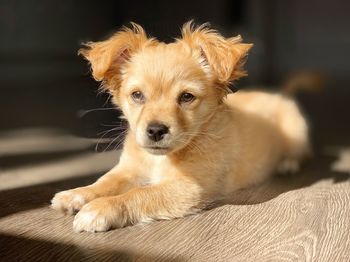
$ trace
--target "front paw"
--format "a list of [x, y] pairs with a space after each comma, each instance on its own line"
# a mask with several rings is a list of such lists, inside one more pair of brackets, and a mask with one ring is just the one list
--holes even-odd
[[70, 215], [75, 213], [81, 209], [84, 205], [90, 201], [95, 198], [95, 196], [90, 189], [86, 188], [75, 188], [77, 189], [73, 189], [64, 191], [57, 193], [51, 201], [51, 207], [54, 209]]
[[73, 223], [73, 227], [74, 231], [79, 232], [85, 231], [90, 232], [100, 232], [107, 231], [112, 228], [122, 227], [126, 225], [127, 222], [126, 217], [126, 212], [123, 212], [122, 204], [117, 201], [112, 201], [108, 198], [99, 198], [83, 206], [83, 207], [76, 215]]

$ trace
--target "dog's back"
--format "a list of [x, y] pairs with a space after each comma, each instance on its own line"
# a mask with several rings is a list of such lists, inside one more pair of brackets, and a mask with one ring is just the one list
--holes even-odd
[[258, 91], [240, 91], [236, 93], [228, 95], [226, 102], [229, 106], [238, 109], [251, 115], [265, 120], [280, 131], [284, 146], [284, 161], [281, 162], [279, 169], [281, 171], [296, 171], [298, 168], [298, 163], [306, 156], [310, 154], [310, 150], [308, 134], [308, 125], [296, 102], [291, 98], [281, 94]]

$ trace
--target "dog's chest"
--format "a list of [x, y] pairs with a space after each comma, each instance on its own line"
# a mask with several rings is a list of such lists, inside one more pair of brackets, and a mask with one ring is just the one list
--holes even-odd
[[149, 185], [158, 184], [168, 175], [169, 169], [169, 160], [165, 157], [167, 156], [152, 156], [149, 160], [149, 166], [148, 170], [145, 170], [145, 181], [143, 181], [144, 186], [145, 185]]
[[156, 156], [152, 167], [151, 170], [150, 179], [152, 184], [157, 184], [161, 182], [165, 175], [164, 172], [164, 167], [166, 164], [167, 160], [165, 156]]

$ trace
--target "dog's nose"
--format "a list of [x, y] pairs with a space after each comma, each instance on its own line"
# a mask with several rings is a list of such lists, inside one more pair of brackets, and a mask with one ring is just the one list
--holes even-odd
[[147, 127], [146, 132], [149, 139], [156, 142], [162, 140], [167, 133], [169, 133], [169, 129], [166, 125], [156, 122], [151, 122]]

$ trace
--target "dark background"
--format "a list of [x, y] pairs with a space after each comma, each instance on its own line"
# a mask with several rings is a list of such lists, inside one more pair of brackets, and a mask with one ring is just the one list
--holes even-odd
[[302, 94], [297, 97], [311, 123], [315, 141], [337, 144], [349, 143], [350, 100], [349, 81], [350, 36], [349, 32], [350, 20], [350, 2], [346, 0], [330, 1], [317, 0], [299, 1], [228, 0], [206, 1], [109, 1], [27, 0], [0, 0], [0, 131], [18, 128], [42, 126], [60, 128], [79, 135], [95, 137], [104, 124], [116, 121], [118, 114], [112, 110], [94, 111], [81, 117], [79, 111], [110, 106], [106, 95], [97, 95], [98, 84], [91, 78], [87, 64], [77, 53], [81, 42], [104, 39], [123, 25], [131, 21], [141, 24], [149, 34], [167, 42], [179, 35], [181, 24], [193, 18], [197, 23], [210, 22], [212, 26], [227, 36], [241, 34], [246, 41], [255, 44], [247, 63], [249, 76], [236, 83], [237, 88], [242, 89], [249, 85], [265, 85], [267, 89], [280, 84], [287, 75], [295, 71], [310, 70], [321, 72], [328, 77], [326, 89], [318, 94]]

